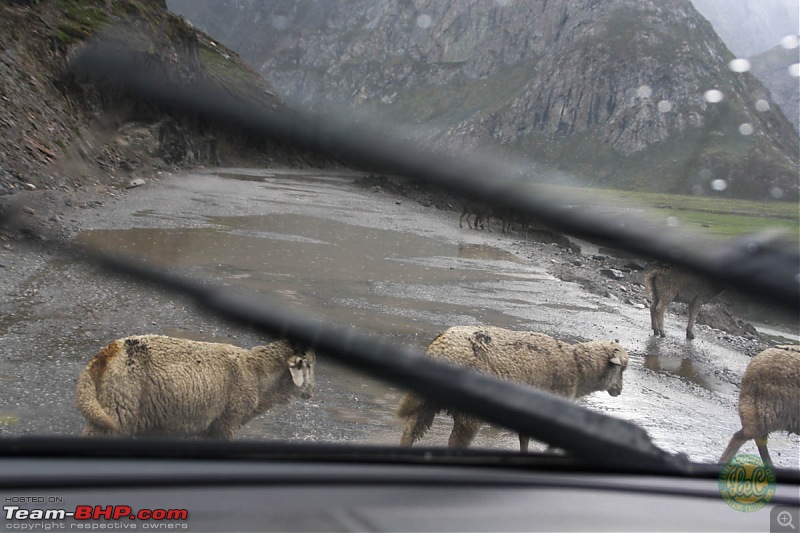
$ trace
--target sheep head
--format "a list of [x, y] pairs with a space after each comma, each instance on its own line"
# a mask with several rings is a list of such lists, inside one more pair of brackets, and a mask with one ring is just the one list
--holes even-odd
[[309, 350], [293, 354], [287, 361], [288, 368], [293, 382], [300, 390], [301, 397], [304, 399], [312, 398], [314, 385], [314, 374], [315, 354]]
[[628, 364], [628, 354], [618, 343], [609, 343], [605, 350], [607, 358], [607, 367], [605, 375], [605, 390], [613, 397], [620, 396], [623, 386], [623, 373]]

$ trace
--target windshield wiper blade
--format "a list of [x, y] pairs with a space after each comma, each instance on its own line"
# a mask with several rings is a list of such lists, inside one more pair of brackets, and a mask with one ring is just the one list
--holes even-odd
[[668, 454], [653, 444], [645, 430], [632, 423], [593, 411], [558, 396], [477, 373], [469, 369], [445, 364], [410, 348], [398, 346], [391, 341], [361, 334], [314, 319], [259, 296], [240, 294], [227, 287], [220, 287], [148, 265], [139, 258], [101, 252], [78, 245], [53, 239], [38, 244], [102, 268], [115, 275], [126, 275], [193, 299], [199, 307], [231, 321], [248, 326], [266, 334], [298, 342], [337, 362], [402, 388], [422, 395], [442, 405], [449, 406], [559, 448], [590, 465], [621, 469], [639, 468], [668, 473], [689, 472], [691, 464], [685, 456]]

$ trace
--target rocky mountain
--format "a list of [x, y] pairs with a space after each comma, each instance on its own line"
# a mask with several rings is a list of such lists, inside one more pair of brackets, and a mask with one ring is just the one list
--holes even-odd
[[0, 197], [20, 189], [55, 189], [100, 185], [126, 185], [133, 177], [150, 176], [161, 170], [260, 155], [264, 164], [271, 158], [281, 161], [302, 161], [305, 156], [287, 148], [248, 137], [236, 129], [203, 122], [192, 116], [176, 113], [132, 98], [121, 88], [76, 80], [71, 71], [69, 60], [89, 41], [101, 34], [113, 36], [118, 42], [132, 48], [137, 64], [159, 72], [174, 83], [190, 89], [196, 82], [222, 87], [236, 95], [275, 109], [284, 106], [266, 82], [231, 51], [168, 11], [163, 0], [18, 0], [0, 2], [0, 97], [3, 111], [0, 115]]
[[[252, 0], [169, 0], [169, 7], [236, 50], [291, 102], [308, 107], [334, 104], [358, 107], [395, 122], [420, 126], [424, 142], [443, 147], [498, 145], [535, 160], [552, 164], [591, 184], [687, 193], [708, 190], [715, 179], [726, 180], [725, 194], [759, 199], [775, 195], [797, 198], [798, 134], [772, 102], [768, 91], [749, 73], [732, 72], [727, 65], [734, 57], [688, 0], [552, 0], [536, 2], [501, 0], [275, 0], [268, 3]], [[710, 103], [705, 96], [708, 90], [721, 91], [722, 101]]]
[[800, 3], [796, 0], [691, 0], [701, 14], [709, 20], [723, 41], [734, 54], [744, 58], [763, 53], [776, 46], [785, 35], [797, 35], [800, 24]]
[[793, 66], [800, 62], [800, 50], [796, 47], [786, 47], [779, 45], [763, 53], [750, 58], [753, 74], [767, 86], [787, 117], [800, 132], [800, 89], [797, 75], [792, 73]]

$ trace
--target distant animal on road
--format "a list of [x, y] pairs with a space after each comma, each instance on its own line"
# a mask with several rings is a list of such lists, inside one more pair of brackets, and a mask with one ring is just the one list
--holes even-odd
[[776, 431], [785, 431], [800, 435], [800, 345], [783, 345], [764, 350], [751, 360], [742, 378], [738, 404], [738, 410], [742, 428], [733, 435], [720, 459], [720, 463], [726, 463], [731, 460], [743, 444], [750, 439], [754, 439], [764, 464], [772, 465], [772, 461], [767, 449], [767, 442], [769, 434]]
[[[628, 364], [628, 355], [624, 348], [616, 342], [600, 340], [575, 344], [570, 344], [536, 332], [514, 331], [492, 326], [459, 326], [450, 328], [439, 334], [429, 345], [426, 352], [428, 356], [445, 362], [470, 368], [478, 372], [523, 384], [573, 399], [597, 391], [606, 390], [612, 396], [619, 396], [623, 386], [622, 375]], [[407, 419], [400, 446], [410, 446], [425, 435], [438, 412], [448, 409], [414, 394], [407, 394], [402, 400], [398, 409], [398, 416]], [[455, 422], [449, 440], [449, 447], [468, 447], [482, 425], [481, 421], [463, 413], [448, 411]], [[530, 438], [525, 435], [519, 435], [521, 451], [527, 451]]]
[[205, 437], [230, 439], [238, 429], [251, 419], [277, 405], [287, 403], [296, 397], [309, 398], [313, 392], [315, 355], [286, 341], [279, 341], [247, 350], [228, 344], [202, 342], [156, 335], [130, 336], [112, 341], [88, 362], [79, 379], [76, 393], [77, 405], [87, 422], [84, 432], [85, 436], [152, 436]]
[[650, 269], [645, 273], [644, 284], [651, 295], [652, 301], [650, 306], [651, 326], [655, 335], [665, 336], [664, 321], [664, 314], [669, 305], [676, 300], [689, 304], [689, 316], [686, 331], [686, 337], [690, 339], [695, 338], [694, 329], [695, 320], [702, 306], [722, 292], [725, 287], [711, 281], [707, 278], [679, 267], [660, 265]]
[[[468, 225], [471, 229], [478, 229], [479, 225], [481, 229], [484, 229], [489, 217], [492, 215], [492, 208], [479, 202], [469, 201], [462, 201], [462, 212], [459, 219], [459, 227], [463, 229], [463, 219], [466, 217]], [[470, 220], [470, 215], [475, 215], [474, 223]]]

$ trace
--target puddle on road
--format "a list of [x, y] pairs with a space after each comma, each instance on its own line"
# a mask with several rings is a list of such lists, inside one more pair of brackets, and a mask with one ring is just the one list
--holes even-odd
[[645, 354], [643, 360], [643, 367], [652, 371], [668, 375], [680, 377], [682, 380], [694, 383], [708, 390], [717, 390], [707, 378], [711, 372], [711, 368], [707, 365], [689, 358], [676, 358]]
[[203, 276], [220, 279], [340, 324], [405, 338], [418, 338], [420, 344], [437, 333], [454, 313], [472, 318], [471, 322], [486, 321], [511, 327], [519, 323], [517, 319], [477, 302], [462, 306], [444, 305], [425, 287], [445, 285], [452, 288], [502, 280], [534, 280], [550, 278], [514, 254], [487, 245], [453, 244], [411, 233], [356, 226], [323, 218], [294, 214], [272, 214], [258, 216], [209, 218], [209, 227], [176, 229], [139, 228], [124, 230], [100, 230], [83, 233], [78, 240], [83, 244], [106, 250], [145, 257], [154, 264], [201, 272]]

